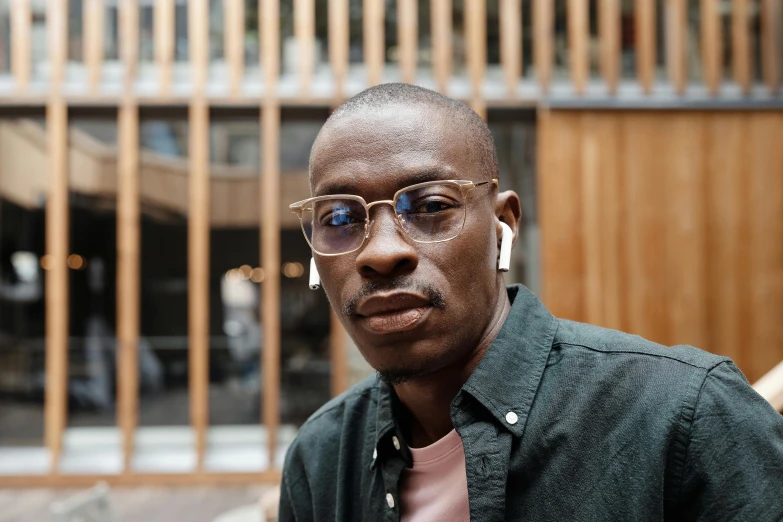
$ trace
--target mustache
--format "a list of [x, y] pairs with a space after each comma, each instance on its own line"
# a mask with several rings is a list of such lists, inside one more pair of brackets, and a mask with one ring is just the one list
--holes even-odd
[[394, 290], [401, 290], [425, 295], [434, 308], [445, 308], [445, 297], [443, 292], [434, 286], [428, 283], [404, 277], [396, 277], [387, 281], [381, 282], [370, 282], [363, 284], [359, 291], [349, 298], [344, 304], [342, 308], [342, 313], [346, 316], [351, 316], [355, 314], [358, 303], [362, 300], [380, 292]]

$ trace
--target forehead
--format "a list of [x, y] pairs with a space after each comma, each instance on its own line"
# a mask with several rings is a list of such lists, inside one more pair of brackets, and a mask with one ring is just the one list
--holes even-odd
[[330, 121], [322, 130], [313, 148], [311, 166], [311, 188], [313, 195], [344, 193], [356, 194], [375, 199], [389, 198], [399, 188], [415, 183], [437, 179], [459, 179], [478, 180], [481, 176], [481, 169], [472, 163], [476, 160], [465, 133], [445, 114], [420, 107], [389, 107], [383, 109], [345, 115], [334, 121]]

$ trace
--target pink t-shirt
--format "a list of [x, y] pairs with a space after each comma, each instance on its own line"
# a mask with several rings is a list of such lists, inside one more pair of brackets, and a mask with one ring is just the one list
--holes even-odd
[[413, 467], [403, 469], [401, 479], [401, 506], [402, 522], [470, 522], [465, 457], [462, 440], [455, 429], [442, 438], [425, 448], [410, 448], [413, 460]]

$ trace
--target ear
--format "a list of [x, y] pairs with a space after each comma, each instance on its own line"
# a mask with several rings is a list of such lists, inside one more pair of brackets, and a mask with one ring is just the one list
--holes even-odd
[[521, 218], [521, 205], [519, 197], [514, 191], [499, 192], [496, 198], [495, 207], [495, 213], [498, 221], [496, 224], [497, 244], [500, 245], [502, 234], [502, 229], [499, 223], [502, 222], [508, 225], [513, 233], [513, 242], [515, 244], [519, 235], [519, 222]]

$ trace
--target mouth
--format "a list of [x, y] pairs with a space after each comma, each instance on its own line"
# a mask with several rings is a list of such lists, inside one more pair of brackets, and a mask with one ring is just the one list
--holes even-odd
[[411, 330], [422, 324], [433, 308], [432, 303], [426, 298], [420, 295], [408, 293], [385, 293], [375, 295], [360, 302], [356, 309], [356, 316], [361, 324], [375, 334], [389, 334]]

